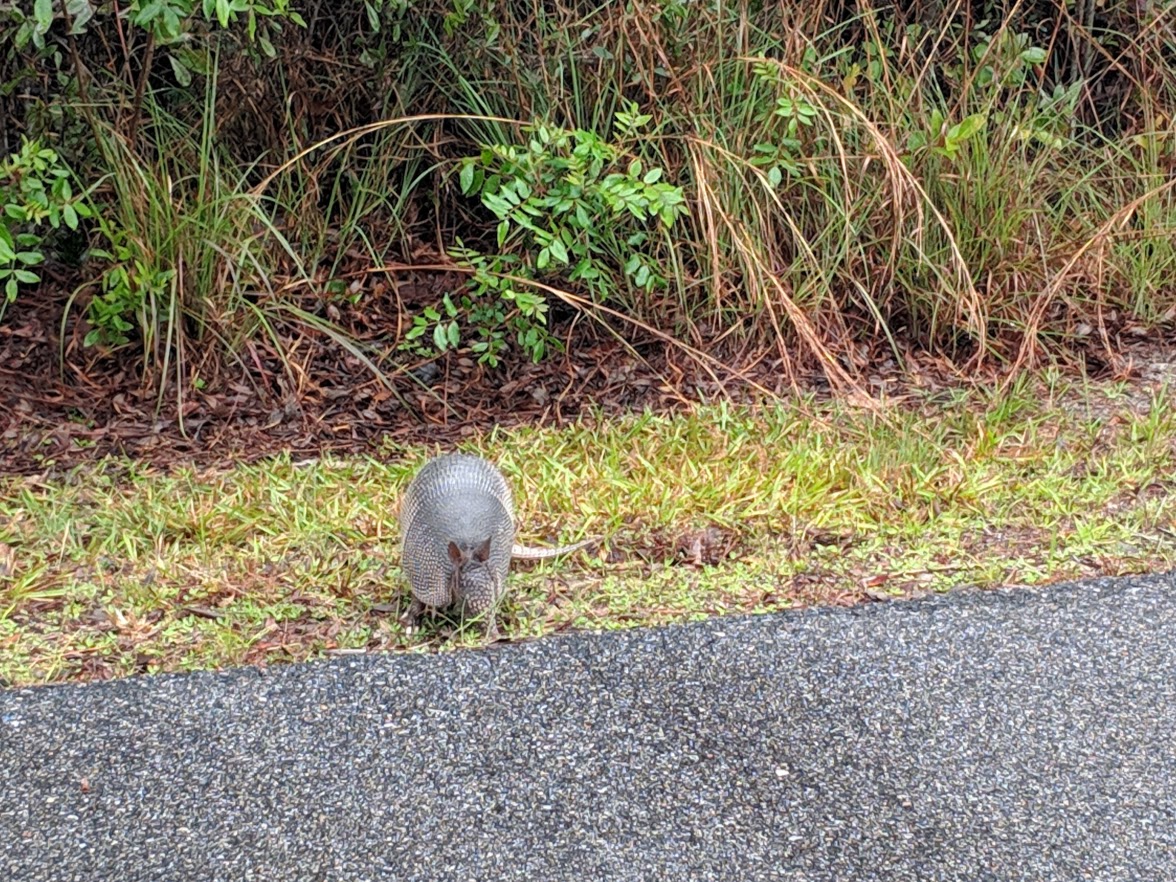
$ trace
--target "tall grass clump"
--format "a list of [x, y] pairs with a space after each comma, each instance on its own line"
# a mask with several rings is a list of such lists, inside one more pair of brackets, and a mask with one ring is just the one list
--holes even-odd
[[[208, 357], [230, 358], [242, 336], [275, 333], [270, 317], [285, 302], [320, 328], [341, 290], [362, 306], [369, 274], [457, 270], [466, 282], [435, 300], [402, 301], [395, 359], [468, 351], [490, 366], [517, 355], [539, 359], [559, 345], [547, 326], [556, 305], [568, 305], [622, 329], [641, 328], [738, 360], [772, 357], [786, 371], [817, 363], [833, 381], [848, 381], [868, 368], [862, 342], [881, 341], [899, 358], [920, 350], [1016, 368], [1093, 343], [1109, 350], [1122, 330], [1146, 333], [1176, 316], [1173, 169], [1176, 164], [1176, 78], [1172, 10], [1160, 5], [1117, 0], [1071, 12], [1041, 0], [971, 4], [697, 3], [675, 0], [630, 4], [409, 0], [238, 2], [129, 3], [123, 28], [114, 4], [15, 3], [2, 78], [11, 92], [57, 79], [37, 101], [0, 106], [8, 132], [50, 143], [70, 166], [94, 211], [76, 225], [91, 239], [100, 283], [86, 310], [106, 343], [180, 366], [186, 339], [213, 339]], [[134, 257], [118, 257], [120, 240], [149, 267], [124, 299], [109, 292]], [[27, 269], [17, 296], [33, 296]]]
[[233, 355], [266, 320], [255, 305], [275, 264], [274, 237], [267, 235], [268, 215], [244, 186], [245, 177], [232, 161], [224, 162], [213, 137], [214, 112], [210, 101], [206, 126], [195, 135], [149, 98], [140, 137], [151, 146], [145, 151], [137, 151], [105, 123], [95, 126], [96, 142], [110, 173], [104, 185], [110, 202], [99, 217], [100, 241], [91, 254], [103, 261], [98, 276], [85, 280], [76, 294], [88, 294], [88, 314], [93, 326], [84, 342], [116, 347], [136, 339], [141, 347], [144, 369], [161, 377], [173, 368], [182, 388], [185, 377], [199, 383], [216, 372], [216, 355]]

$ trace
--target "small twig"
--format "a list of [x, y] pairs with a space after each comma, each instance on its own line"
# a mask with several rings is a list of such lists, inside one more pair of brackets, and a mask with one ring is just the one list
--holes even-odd
[[[62, 3], [62, 12], [66, 26], [71, 58], [78, 81], [79, 96], [82, 100], [82, 105], [88, 118], [90, 114], [88, 90], [88, 85], [73, 29], [74, 25], [73, 18], [70, 12], [68, 3]], [[93, 123], [91, 119], [92, 128]]]
[[146, 81], [152, 67], [155, 44], [154, 34], [149, 32], [146, 48], [146, 56], [139, 75], [129, 128], [127, 137], [129, 150], [134, 151], [139, 121], [145, 90]]

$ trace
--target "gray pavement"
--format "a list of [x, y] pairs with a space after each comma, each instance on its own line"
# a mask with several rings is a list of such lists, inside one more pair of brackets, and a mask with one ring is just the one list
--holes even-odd
[[1176, 880], [1176, 608], [1171, 577], [1155, 577], [1008, 592], [967, 592], [920, 601], [718, 620], [688, 626], [561, 638], [434, 656], [353, 658], [273, 669], [131, 679], [108, 684], [0, 692], [0, 880], [168, 881], [173, 880], [837, 880]]

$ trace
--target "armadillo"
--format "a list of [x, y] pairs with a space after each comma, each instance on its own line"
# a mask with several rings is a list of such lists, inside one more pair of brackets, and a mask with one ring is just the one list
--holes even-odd
[[410, 483], [401, 502], [400, 519], [402, 538], [401, 567], [409, 582], [413, 599], [405, 620], [415, 624], [424, 608], [437, 609], [457, 605], [464, 616], [485, 616], [487, 639], [497, 639], [496, 609], [504, 593], [511, 559], [541, 559], [569, 553], [593, 543], [593, 538], [567, 546], [545, 548], [516, 545], [513, 498], [505, 478], [493, 464], [477, 456], [454, 453], [434, 458], [421, 467]]

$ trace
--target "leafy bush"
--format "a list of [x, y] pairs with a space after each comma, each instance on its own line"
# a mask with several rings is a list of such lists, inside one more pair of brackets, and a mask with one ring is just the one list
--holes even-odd
[[668, 234], [687, 209], [683, 188], [665, 181], [662, 167], [646, 168], [640, 159], [626, 157], [626, 148], [652, 117], [632, 106], [616, 115], [615, 141], [608, 142], [588, 130], [569, 131], [542, 124], [527, 127], [528, 140], [522, 144], [485, 144], [479, 156], [466, 158], [460, 165], [459, 180], [463, 194], [477, 197], [496, 219], [497, 254], [485, 255], [464, 247], [450, 253], [473, 269], [468, 293], [457, 302], [444, 298], [445, 318], [434, 308], [417, 317], [406, 338], [414, 346], [433, 326], [432, 341], [437, 351], [459, 348], [462, 338], [458, 322], [461, 315], [477, 337], [471, 346], [481, 361], [495, 366], [507, 344], [506, 332], [513, 332], [520, 349], [537, 362], [553, 344], [545, 329], [548, 306], [544, 295], [528, 289], [531, 280], [560, 279], [583, 288], [594, 301], [604, 303], [628, 286], [648, 293], [668, 285], [658, 246], [669, 247]]
[[54, 150], [41, 146], [38, 142], [25, 140], [18, 152], [8, 157], [0, 166], [0, 282], [4, 284], [5, 305], [15, 300], [21, 287], [40, 283], [40, 277], [32, 268], [44, 262], [47, 243], [46, 228], [77, 230], [80, 220], [90, 215], [90, 208], [83, 197], [74, 193], [71, 182], [72, 174]]

